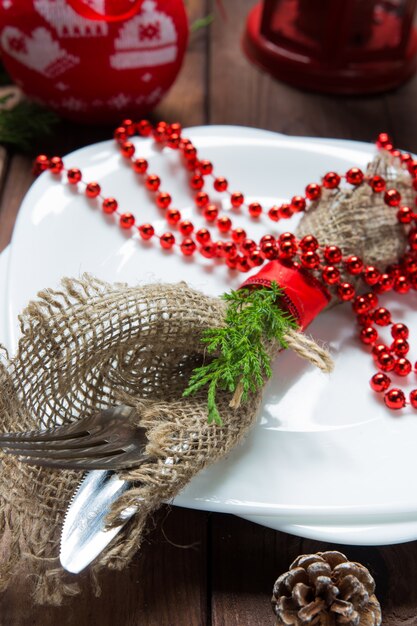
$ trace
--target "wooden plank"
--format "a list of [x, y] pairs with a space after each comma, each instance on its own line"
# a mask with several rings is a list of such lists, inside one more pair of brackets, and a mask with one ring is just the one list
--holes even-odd
[[228, 516], [214, 516], [212, 522], [212, 626], [264, 626], [274, 622], [270, 602], [274, 582], [278, 576], [288, 570], [291, 563], [298, 555], [314, 553], [327, 550], [340, 550], [352, 561], [358, 561], [368, 567], [376, 582], [376, 593], [382, 607], [384, 626], [415, 625], [417, 612], [417, 588], [415, 584], [415, 573], [417, 569], [417, 542], [378, 548], [338, 545], [304, 539], [267, 529], [249, 522]]
[[75, 626], [97, 625], [104, 626], [203, 626], [206, 622], [206, 514], [196, 511], [164, 507], [149, 524], [150, 529], [155, 527], [146, 537], [139, 553], [128, 569], [121, 571], [108, 571], [100, 578], [101, 596], [95, 597], [84, 575], [76, 577], [82, 587], [82, 594], [67, 600], [62, 607], [33, 606], [26, 576], [27, 572], [21, 571], [6, 593], [0, 597], [0, 626]]
[[389, 125], [389, 131], [392, 135], [395, 144], [401, 149], [409, 150], [417, 153], [417, 129], [414, 122], [415, 118], [415, 104], [417, 96], [417, 73], [411, 80], [397, 90], [390, 92], [385, 96], [386, 104], [390, 122]]
[[21, 155], [16, 155], [11, 159], [8, 170], [6, 179], [3, 186], [0, 201], [0, 251], [4, 249], [9, 243], [18, 211], [22, 200], [29, 187], [33, 181], [33, 176], [31, 172], [31, 158]]

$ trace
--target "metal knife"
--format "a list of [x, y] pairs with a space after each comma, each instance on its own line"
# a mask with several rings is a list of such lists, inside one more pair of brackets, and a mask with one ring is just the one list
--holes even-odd
[[121, 495], [132, 487], [132, 483], [118, 478], [115, 472], [107, 470], [91, 470], [85, 477], [74, 494], [66, 514], [63, 526], [61, 538], [60, 561], [63, 568], [72, 573], [79, 573], [94, 560], [120, 531], [126, 523], [138, 510], [138, 506], [131, 506], [125, 509], [121, 515], [123, 522], [119, 526], [109, 529], [105, 529], [105, 520], [113, 504]]

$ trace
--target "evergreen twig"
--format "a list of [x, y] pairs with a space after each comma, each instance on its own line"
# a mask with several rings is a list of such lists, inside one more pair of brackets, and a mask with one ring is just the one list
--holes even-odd
[[265, 376], [270, 377], [272, 373], [270, 358], [265, 348], [265, 342], [274, 339], [286, 348], [284, 337], [289, 328], [296, 328], [296, 323], [290, 314], [281, 310], [277, 303], [283, 292], [274, 281], [269, 288], [251, 289], [245, 288], [222, 295], [228, 304], [224, 327], [206, 330], [201, 340], [207, 345], [208, 354], [218, 354], [210, 362], [194, 370], [184, 395], [188, 396], [208, 385], [208, 423], [215, 422], [221, 426], [222, 422], [216, 403], [216, 394], [218, 389], [227, 390], [231, 393], [241, 394], [241, 401], [245, 402], [249, 393], [254, 392], [263, 385]]
[[[53, 127], [59, 119], [57, 115], [35, 103], [25, 100], [10, 110], [0, 110], [0, 143], [12, 145], [22, 150], [30, 150], [33, 146], [33, 140], [37, 138], [51, 133]], [[7, 101], [8, 96], [4, 96], [0, 101], [0, 105]]]

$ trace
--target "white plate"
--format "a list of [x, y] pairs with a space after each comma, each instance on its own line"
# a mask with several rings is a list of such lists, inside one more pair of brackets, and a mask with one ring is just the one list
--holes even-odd
[[[343, 541], [343, 527], [381, 527], [417, 522], [417, 501], [412, 480], [417, 468], [414, 446], [417, 420], [410, 412], [399, 418], [386, 411], [370, 391], [367, 382], [372, 374], [372, 362], [357, 343], [348, 305], [322, 315], [310, 327], [311, 334], [330, 345], [337, 365], [332, 376], [324, 376], [287, 351], [275, 364], [274, 375], [266, 391], [258, 423], [243, 446], [200, 475], [175, 500], [178, 505], [250, 516], [268, 517], [271, 526], [289, 528], [342, 528], [339, 540]], [[175, 255], [144, 247], [110, 224], [73, 189], [56, 183], [48, 173], [34, 183], [23, 203], [13, 237], [7, 296], [10, 342], [15, 347], [18, 334], [15, 315], [40, 288], [56, 285], [63, 274], [77, 276], [87, 270], [106, 280], [124, 280], [133, 284], [158, 280], [176, 282], [181, 279], [209, 294], [219, 294], [240, 284], [242, 275], [234, 276], [222, 266], [214, 267], [204, 259], [190, 262]], [[216, 171], [228, 177], [232, 188], [244, 191], [248, 199], [258, 199], [266, 206], [289, 198], [331, 168], [342, 172], [354, 164], [364, 166], [374, 150], [368, 144], [288, 138], [259, 130], [234, 127], [199, 127], [187, 131], [203, 155], [216, 163]], [[109, 141], [74, 152], [66, 158], [67, 165], [80, 166], [87, 180], [99, 180], [105, 194], [117, 196], [124, 210], [132, 210], [140, 221], [156, 221], [157, 212], [130, 169], [122, 161]], [[197, 223], [191, 207], [191, 197], [185, 186], [185, 176], [174, 153], [162, 156], [145, 140], [137, 140], [138, 152], [150, 161], [152, 171], [159, 174], [183, 214]], [[397, 302], [386, 300], [411, 328], [415, 328], [416, 294]], [[278, 232], [268, 221], [256, 225], [243, 215], [240, 221], [254, 237], [265, 232]], [[281, 229], [294, 228], [288, 222]]]

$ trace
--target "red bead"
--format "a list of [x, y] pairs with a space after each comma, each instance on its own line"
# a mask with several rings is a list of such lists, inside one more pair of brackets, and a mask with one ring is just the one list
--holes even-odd
[[72, 168], [68, 170], [67, 175], [68, 182], [71, 184], [76, 184], [81, 181], [82, 176], [81, 171], [77, 168]]
[[380, 277], [380, 273], [378, 269], [373, 266], [366, 266], [363, 271], [362, 277], [364, 280], [366, 284], [371, 286], [376, 284], [378, 281]]
[[401, 357], [396, 360], [394, 367], [394, 371], [397, 375], [402, 376], [406, 376], [411, 372], [412, 368], [411, 362], [407, 359], [405, 357]]
[[246, 231], [242, 228], [237, 228], [233, 230], [232, 231], [231, 235], [234, 242], [238, 244], [245, 240], [246, 238]]
[[245, 254], [249, 254], [254, 250], [257, 248], [256, 244], [252, 239], [246, 238], [240, 245], [241, 249]]
[[363, 263], [362, 261], [358, 256], [354, 255], [350, 255], [346, 260], [345, 265], [348, 272], [353, 275], [359, 275], [362, 271], [363, 267]]
[[397, 190], [392, 188], [387, 190], [384, 195], [384, 201], [387, 205], [391, 207], [398, 207], [401, 201], [401, 195]]
[[160, 123], [153, 129], [152, 133], [154, 140], [158, 143], [162, 143], [166, 140], [167, 136], [166, 130], [167, 130], [166, 126]]
[[358, 168], [356, 167], [352, 167], [354, 168], [349, 169], [346, 174], [346, 179], [348, 183], [353, 185], [356, 186], [361, 185], [364, 179], [364, 175], [362, 171]]
[[235, 243], [231, 241], [225, 241], [227, 242], [223, 242], [223, 248], [224, 254], [226, 258], [232, 258], [236, 257], [237, 253], [237, 247]]
[[238, 208], [242, 205], [244, 201], [244, 197], [242, 193], [240, 192], [235, 192], [231, 194], [231, 198], [230, 199], [231, 203], [234, 208]]
[[355, 295], [355, 291], [354, 286], [347, 282], [344, 282], [339, 285], [337, 289], [338, 297], [343, 301], [348, 301], [353, 299]]
[[293, 233], [289, 232], [285, 232], [279, 235], [279, 242], [280, 244], [284, 242], [290, 242], [295, 243], [296, 239]]
[[123, 119], [121, 126], [125, 128], [128, 136], [133, 136], [135, 133], [135, 126], [134, 122], [130, 119], [125, 119], [124, 121]]
[[394, 278], [388, 274], [384, 273], [380, 275], [377, 285], [375, 287], [375, 291], [378, 293], [382, 293], [390, 291], [393, 287], [394, 283]]
[[190, 143], [185, 146], [183, 150], [184, 157], [188, 160], [195, 159], [197, 152], [196, 148]]
[[390, 136], [386, 133], [384, 132], [379, 134], [376, 143], [377, 147], [382, 148], [383, 148], [387, 145], [391, 144], [392, 146], [392, 142]]
[[404, 393], [400, 389], [392, 388], [386, 392], [384, 397], [384, 401], [387, 407], [393, 410], [397, 410], [401, 409], [405, 406], [406, 402]]
[[139, 233], [142, 239], [147, 240], [151, 239], [154, 234], [154, 228], [151, 224], [147, 223], [140, 225], [138, 228]]
[[211, 236], [209, 231], [205, 228], [201, 228], [196, 232], [195, 236], [198, 243], [203, 244], [207, 243], [211, 240]]
[[275, 237], [270, 234], [266, 234], [261, 238], [259, 243], [260, 247], [266, 243], [275, 243]]
[[262, 265], [264, 261], [264, 257], [262, 253], [259, 249], [256, 249], [252, 251], [248, 257], [249, 263], [250, 261], [251, 266], [260, 266]]
[[237, 265], [237, 257], [232, 257], [234, 258], [226, 258], [226, 264], [229, 268], [230, 269], [235, 270]]
[[385, 372], [394, 370], [395, 361], [394, 357], [388, 352], [380, 352], [376, 358], [376, 362], [380, 369]]
[[401, 323], [397, 323], [392, 326], [391, 330], [391, 334], [394, 339], [407, 339], [409, 336], [409, 330], [407, 326], [405, 324]]
[[322, 274], [323, 281], [327, 284], [332, 285], [338, 283], [338, 282], [340, 278], [340, 272], [336, 267], [332, 266], [328, 266], [323, 269]]
[[33, 164], [33, 174], [38, 175], [45, 171], [49, 168], [50, 164], [49, 158], [45, 155], [42, 154], [37, 156]]
[[236, 259], [236, 269], [237, 269], [242, 272], [246, 272], [250, 270], [250, 265], [249, 261], [246, 257], [242, 256], [238, 256]]
[[310, 183], [312, 184], [307, 185], [305, 189], [305, 193], [307, 198], [312, 201], [318, 200], [320, 198], [321, 194], [321, 186], [315, 183]]
[[262, 213], [262, 206], [258, 203], [254, 202], [256, 203], [253, 203], [249, 204], [248, 210], [249, 214], [252, 218], [258, 218]]
[[161, 235], [160, 240], [160, 244], [162, 248], [167, 249], [167, 250], [172, 248], [175, 243], [175, 238], [173, 234], [169, 232], [168, 232]]
[[377, 175], [375, 175], [370, 179], [369, 183], [372, 189], [375, 193], [379, 193], [383, 192], [386, 188], [386, 181], [381, 176]]
[[118, 208], [118, 204], [115, 198], [111, 197], [110, 197], [103, 199], [102, 206], [103, 212], [107, 213], [105, 214], [110, 214], [114, 213], [117, 209]]
[[217, 219], [218, 215], [218, 209], [215, 205], [211, 204], [204, 208], [203, 213], [204, 218], [209, 222], [213, 222]]
[[279, 221], [280, 217], [279, 212], [279, 207], [274, 205], [274, 206], [271, 207], [268, 212], [268, 216], [271, 220], [276, 222]]
[[[187, 220], [184, 220], [178, 224], [178, 228], [181, 234], [186, 237], [190, 235], [193, 231], [194, 230], [194, 226], [191, 221]], [[201, 243], [203, 242], [198, 242]]]
[[417, 257], [410, 254], [411, 255], [404, 255], [403, 260], [404, 267], [407, 274], [410, 274], [417, 273]]
[[312, 252], [316, 251], [319, 246], [317, 239], [314, 236], [310, 235], [306, 235], [299, 241], [299, 245], [300, 249], [304, 252], [312, 251]]
[[377, 341], [378, 337], [378, 333], [375, 328], [371, 327], [373, 326], [367, 326], [369, 327], [362, 328], [360, 332], [360, 338], [361, 342], [367, 345], [373, 344]]
[[290, 205], [286, 203], [283, 203], [278, 209], [279, 220], [280, 219], [289, 219], [294, 214]]
[[49, 167], [50, 171], [54, 174], [58, 174], [63, 170], [64, 166], [64, 164], [61, 158], [62, 157], [54, 156], [49, 161]]
[[355, 313], [359, 314], [368, 312], [370, 310], [371, 306], [370, 302], [368, 300], [365, 296], [357, 296], [354, 301], [352, 305], [352, 307]]
[[195, 172], [198, 166], [198, 162], [197, 158], [192, 158], [194, 159], [189, 158], [185, 163], [185, 167], [188, 171], [193, 172]]
[[137, 129], [138, 133], [142, 136], [147, 136], [151, 135], [152, 131], [152, 127], [151, 123], [147, 120], [143, 119], [137, 123]]
[[308, 269], [316, 269], [320, 264], [320, 259], [318, 255], [314, 252], [313, 251], [309, 251], [304, 253], [301, 255], [301, 262], [302, 266]]
[[113, 135], [115, 140], [119, 142], [123, 142], [127, 140], [128, 134], [126, 128], [122, 126], [118, 126], [115, 130]]
[[[290, 259], [296, 254], [297, 250], [297, 246], [294, 241], [280, 241], [279, 245], [280, 253], [280, 258], [285, 259]], [[311, 253], [306, 253], [309, 254]]]
[[213, 170], [213, 166], [211, 162], [207, 160], [203, 160], [199, 162], [198, 166], [200, 171], [203, 176], [211, 174]]
[[146, 172], [148, 167], [148, 163], [145, 158], [140, 158], [133, 161], [133, 168], [136, 173], [138, 173], [142, 174]]
[[151, 191], [155, 191], [159, 189], [160, 185], [160, 180], [158, 176], [153, 174], [147, 176], [145, 183], [146, 188]]
[[190, 238], [186, 238], [181, 242], [180, 247], [181, 251], [184, 256], [189, 256], [193, 255], [196, 249], [196, 245], [194, 241]]
[[326, 261], [332, 264], [336, 264], [340, 262], [342, 258], [342, 251], [336, 246], [331, 245], [333, 246], [327, 246], [324, 251], [324, 257]]
[[161, 192], [157, 195], [156, 199], [156, 203], [159, 208], [164, 209], [168, 208], [171, 203], [171, 195], [165, 192]]
[[200, 191], [195, 195], [195, 196], [194, 200], [197, 207], [202, 208], [207, 206], [209, 202], [209, 197], [207, 193]]
[[370, 379], [370, 385], [373, 390], [377, 392], [382, 392], [387, 390], [390, 386], [391, 380], [386, 374], [382, 373], [377, 373]]
[[100, 195], [101, 189], [100, 185], [96, 182], [91, 182], [87, 184], [85, 191], [86, 196], [89, 198], [95, 198]]
[[180, 123], [178, 122], [172, 122], [174, 123], [170, 124], [168, 130], [170, 134], [175, 133], [180, 135], [182, 131], [182, 127]]
[[214, 243], [214, 244], [216, 252], [216, 257], [221, 258], [225, 258], [226, 256], [224, 245], [225, 242], [224, 242], [220, 240], [215, 242]]
[[277, 245], [273, 242], [265, 242], [262, 246], [262, 253], [265, 258], [269, 260], [274, 260], [278, 258], [279, 251]]
[[131, 158], [135, 152], [135, 146], [130, 142], [125, 142], [121, 144], [120, 148], [122, 155], [126, 158]]
[[396, 278], [394, 284], [394, 289], [397, 293], [404, 294], [409, 292], [411, 286], [409, 282], [405, 276], [401, 275]]
[[124, 229], [129, 229], [134, 226], [135, 222], [135, 217], [130, 213], [124, 213], [120, 216], [119, 220], [120, 226]]
[[223, 177], [219, 177], [214, 180], [213, 186], [215, 190], [219, 192], [223, 192], [227, 190], [228, 185], [228, 181]]
[[180, 135], [177, 133], [170, 133], [167, 139], [167, 146], [172, 149], [177, 149], [179, 148], [180, 140]]
[[364, 296], [369, 304], [369, 305], [371, 309], [375, 308], [378, 304], [379, 301], [377, 296], [376, 294], [372, 292], [367, 292], [369, 293], [364, 294]]
[[413, 218], [413, 212], [410, 207], [406, 206], [401, 206], [403, 207], [400, 207], [397, 213], [397, 218], [399, 222], [403, 224], [410, 224]]
[[291, 200], [291, 208], [294, 213], [301, 212], [305, 210], [306, 205], [306, 201], [304, 197], [300, 196], [294, 196]]
[[400, 339], [395, 339], [391, 346], [391, 350], [393, 351], [396, 356], [404, 356], [408, 353], [409, 349], [409, 345], [407, 341], [404, 339], [398, 338]]
[[380, 326], [388, 326], [391, 322], [391, 315], [389, 311], [385, 308], [383, 307], [379, 307], [381, 308], [376, 309], [373, 314], [373, 319], [376, 324]]
[[411, 391], [409, 395], [410, 403], [413, 408], [417, 409], [417, 389], [415, 389]]
[[168, 208], [165, 214], [165, 217], [168, 223], [172, 226], [176, 225], [181, 219], [181, 214], [179, 210], [174, 208]]
[[217, 228], [218, 228], [220, 232], [225, 233], [229, 231], [232, 225], [231, 219], [226, 216], [222, 216], [217, 219]]
[[374, 358], [374, 359], [378, 360], [379, 356], [383, 353], [390, 353], [390, 348], [384, 344], [381, 343], [374, 346], [373, 346], [372, 350], [372, 354]]
[[400, 156], [400, 158], [401, 164], [407, 166], [408, 164], [412, 159], [412, 158], [411, 154], [407, 153], [402, 153]]
[[200, 254], [206, 258], [213, 258], [216, 254], [216, 250], [215, 245], [211, 242], [207, 243], [205, 243], [200, 249]]
[[366, 326], [370, 326], [374, 323], [373, 322], [372, 316], [368, 313], [361, 313], [357, 315], [357, 321], [359, 325]]
[[323, 186], [328, 189], [334, 189], [338, 187], [340, 183], [341, 179], [339, 175], [335, 172], [328, 172], [323, 178]]
[[197, 175], [192, 176], [190, 180], [190, 186], [192, 189], [199, 190], [203, 188], [204, 184], [204, 180], [201, 175], [195, 174]]

